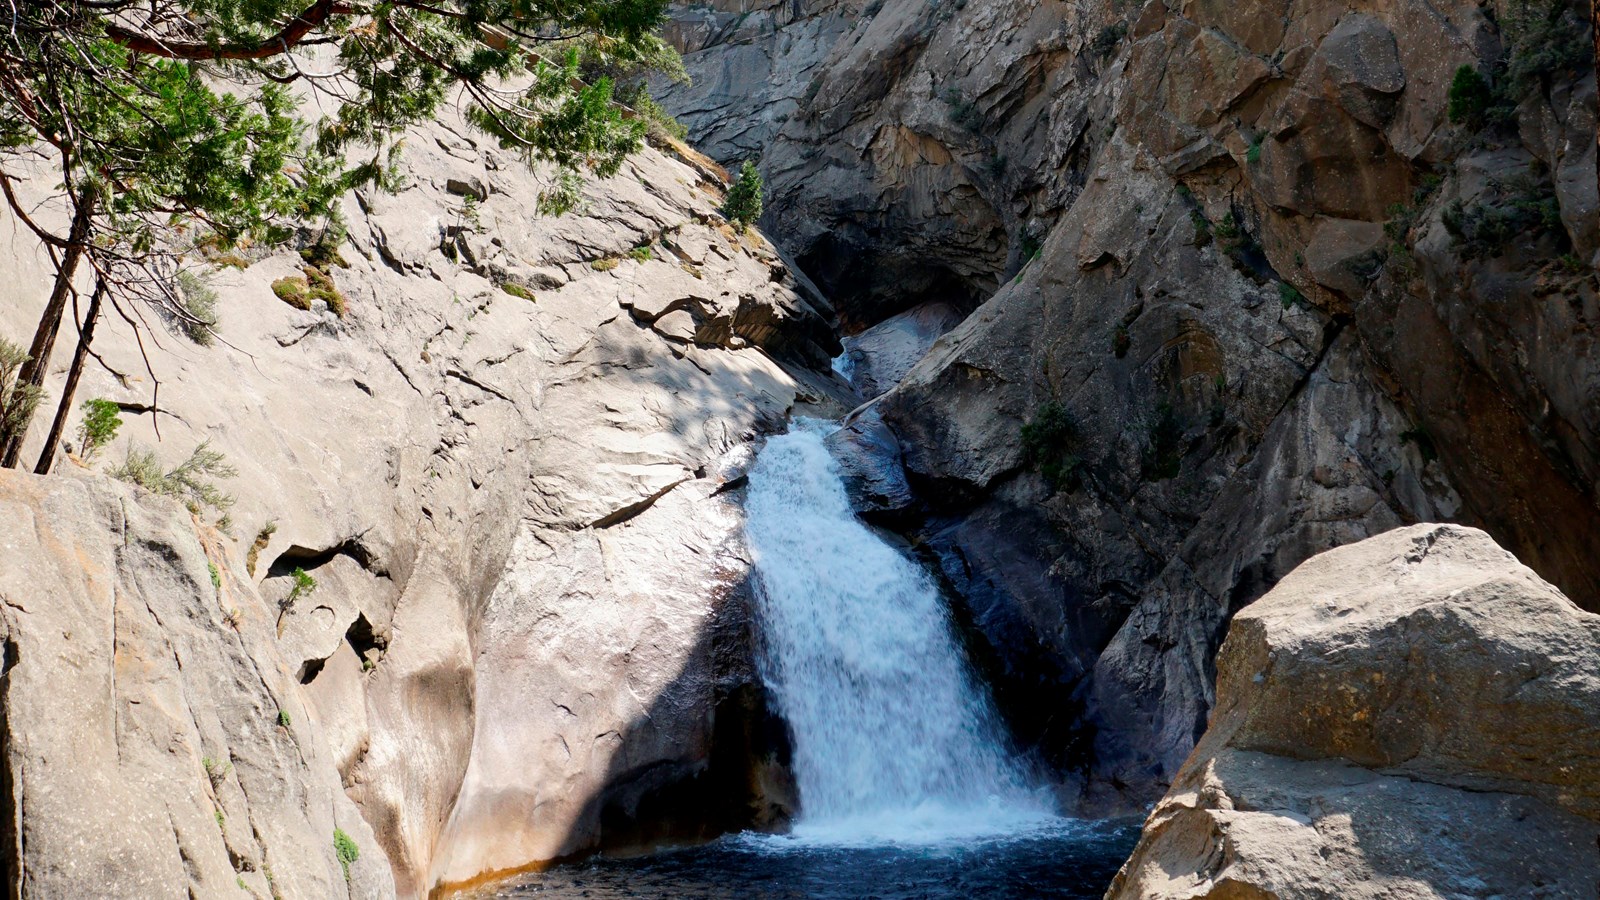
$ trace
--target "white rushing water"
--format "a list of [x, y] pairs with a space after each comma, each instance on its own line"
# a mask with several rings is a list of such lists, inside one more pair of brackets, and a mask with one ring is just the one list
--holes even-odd
[[1010, 755], [992, 702], [970, 673], [938, 591], [928, 574], [855, 519], [837, 469], [815, 424], [769, 440], [750, 473], [746, 528], [757, 574], [758, 614], [764, 642], [764, 676], [794, 736], [794, 765], [803, 810], [794, 830], [797, 837], [831, 843], [934, 843], [1008, 834], [1057, 821], [1017, 760]]

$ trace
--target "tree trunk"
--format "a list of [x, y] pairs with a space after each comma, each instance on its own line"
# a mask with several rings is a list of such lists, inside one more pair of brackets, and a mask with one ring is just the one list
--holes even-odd
[[34, 471], [41, 475], [48, 474], [61, 439], [92, 339], [106, 288], [105, 282], [101, 281], [96, 284], [80, 334], [76, 349], [52, 424], [51, 429]]
[[[19, 397], [25, 386], [41, 386], [47, 373], [49, 359], [72, 286], [72, 282], [86, 245], [95, 206], [95, 197], [87, 194], [79, 198], [70, 230], [68, 244], [58, 268], [53, 290], [37, 327], [27, 360], [18, 373], [14, 396]], [[14, 433], [7, 435], [0, 458], [0, 467], [16, 468], [30, 422], [25, 420], [18, 425]]]

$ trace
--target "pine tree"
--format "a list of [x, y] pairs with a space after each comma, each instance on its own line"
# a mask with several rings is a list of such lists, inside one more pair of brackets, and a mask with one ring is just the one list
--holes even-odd
[[722, 209], [723, 215], [742, 229], [746, 229], [761, 217], [763, 206], [763, 182], [760, 174], [753, 162], [747, 160], [742, 166], [738, 177], [726, 196]]
[[[224, 250], [241, 242], [281, 243], [300, 225], [327, 221], [344, 191], [364, 183], [382, 183], [394, 170], [404, 128], [430, 117], [459, 95], [470, 121], [530, 159], [554, 163], [568, 179], [581, 170], [609, 176], [641, 145], [646, 126], [613, 103], [611, 79], [581, 80], [582, 72], [618, 71], [674, 58], [657, 34], [668, 0], [62, 0], [29, 0], [10, 5], [0, 43], [0, 189], [16, 218], [49, 249], [56, 268], [55, 284], [12, 391], [18, 399], [41, 382], [80, 269], [88, 268], [113, 309], [134, 301], [152, 304], [190, 333], [209, 331], [176, 288], [183, 252], [201, 243]], [[65, 234], [39, 222], [16, 194], [15, 182], [42, 148], [57, 169], [71, 215]], [[16, 466], [27, 421], [2, 437], [0, 465]]]

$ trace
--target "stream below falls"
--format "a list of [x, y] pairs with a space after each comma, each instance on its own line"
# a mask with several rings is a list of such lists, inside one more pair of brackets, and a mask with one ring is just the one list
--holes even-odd
[[755, 568], [763, 675], [778, 711], [790, 725], [802, 812], [787, 835], [731, 835], [709, 845], [628, 859], [599, 858], [550, 870], [485, 894], [501, 897], [751, 900], [852, 900], [856, 898], [1099, 898], [1137, 839], [1137, 827], [1062, 818], [1031, 768], [1013, 752], [992, 701], [969, 667], [939, 590], [928, 573], [857, 519], [823, 438], [832, 424], [804, 420], [763, 447], [749, 475], [746, 534]]

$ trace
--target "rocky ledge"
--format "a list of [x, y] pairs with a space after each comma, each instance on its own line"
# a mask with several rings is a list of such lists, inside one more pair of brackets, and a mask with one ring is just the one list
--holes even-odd
[[1140, 843], [1108, 893], [1107, 900], [1165, 900], [1298, 898], [1593, 897], [1600, 872], [1600, 617], [1583, 611], [1477, 529], [1419, 524], [1318, 555], [1236, 616], [1218, 659], [1217, 705], [1207, 732], [1146, 824]]

